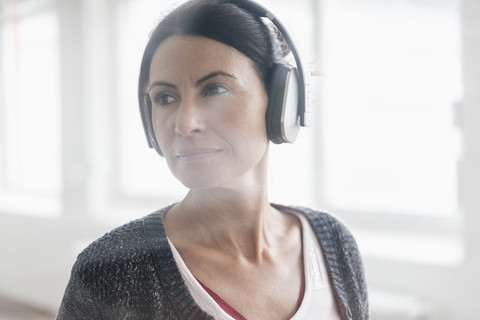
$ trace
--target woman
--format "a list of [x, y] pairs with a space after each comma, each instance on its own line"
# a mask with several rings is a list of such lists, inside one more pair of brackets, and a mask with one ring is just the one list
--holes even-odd
[[265, 119], [274, 77], [272, 70], [275, 62], [281, 61], [277, 32], [243, 4], [247, 1], [193, 0], [179, 7], [163, 19], [153, 32], [145, 51], [140, 74], [139, 95], [147, 134], [151, 143], [165, 159], [171, 171], [189, 190], [185, 198], [178, 203], [116, 229], [93, 243], [80, 254], [75, 265], [58, 314], [59, 319], [368, 319], [368, 303], [362, 264], [354, 239], [344, 226], [330, 215], [305, 208], [296, 208], [269, 204], [267, 188], [267, 169], [269, 136]]

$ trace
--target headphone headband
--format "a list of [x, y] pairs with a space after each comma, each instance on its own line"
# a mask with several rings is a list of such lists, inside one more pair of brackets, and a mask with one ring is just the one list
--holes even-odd
[[287, 30], [278, 18], [273, 13], [257, 2], [250, 0], [231, 0], [230, 2], [247, 11], [260, 17], [264, 17], [270, 20], [280, 32], [283, 36], [289, 47], [295, 60], [298, 80], [298, 101], [298, 115], [300, 118], [300, 125], [304, 127], [310, 125], [307, 116], [308, 110], [307, 105], [308, 103], [306, 86], [307, 88], [308, 84], [306, 81], [300, 56], [293, 42], [292, 38]]

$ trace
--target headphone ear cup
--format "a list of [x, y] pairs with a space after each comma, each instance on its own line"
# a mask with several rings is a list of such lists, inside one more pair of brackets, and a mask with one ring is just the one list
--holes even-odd
[[296, 68], [292, 68], [282, 64], [276, 64], [272, 70], [269, 83], [268, 94], [269, 99], [266, 114], [266, 121], [267, 135], [272, 142], [277, 144], [286, 143], [292, 143], [296, 140], [300, 127], [298, 113], [299, 102], [298, 95], [298, 84]]

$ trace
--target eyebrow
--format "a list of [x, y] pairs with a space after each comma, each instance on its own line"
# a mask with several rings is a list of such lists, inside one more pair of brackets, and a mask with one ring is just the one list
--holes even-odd
[[[210, 73], [196, 81], [196, 86], [200, 85], [204, 82], [212, 78], [219, 76], [224, 76], [236, 79], [238, 78], [232, 73], [228, 73], [224, 71], [218, 70], [220, 71], [214, 71]], [[163, 86], [175, 89], [177, 89], [176, 85], [173, 84], [168, 82], [162, 81], [155, 81], [147, 87], [147, 92], [150, 92], [151, 89], [156, 86]]]
[[238, 78], [232, 73], [228, 73], [220, 70], [221, 71], [214, 71], [203, 77], [198, 80], [197, 79], [196, 86], [198, 86], [208, 80], [217, 76], [224, 76], [236, 79]]
[[148, 85], [146, 92], [149, 93], [153, 87], [158, 86], [170, 87], [171, 88], [176, 89], [176, 85], [163, 81], [156, 81], [151, 84]]

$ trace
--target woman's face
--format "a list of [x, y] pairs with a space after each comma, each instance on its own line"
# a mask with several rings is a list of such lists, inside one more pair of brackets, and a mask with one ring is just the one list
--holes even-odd
[[186, 186], [193, 189], [209, 188], [229, 184], [239, 179], [248, 178], [262, 173], [266, 166], [268, 143], [265, 122], [265, 115], [268, 99], [263, 84], [250, 59], [230, 46], [204, 37], [177, 35], [167, 38], [157, 49], [150, 65], [149, 95], [152, 102], [152, 122], [157, 140], [171, 171]]

